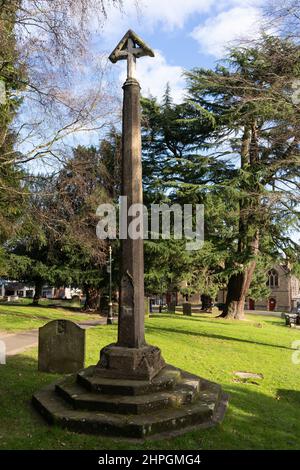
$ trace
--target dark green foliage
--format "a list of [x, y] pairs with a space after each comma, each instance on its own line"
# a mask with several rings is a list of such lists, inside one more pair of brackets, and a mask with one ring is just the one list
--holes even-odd
[[[290, 235], [290, 231], [299, 229], [299, 112], [292, 100], [293, 82], [299, 75], [299, 47], [291, 42], [271, 37], [263, 37], [261, 42], [247, 48], [234, 49], [230, 54], [227, 67], [219, 66], [214, 70], [195, 69], [187, 74], [187, 82], [189, 98], [184, 104], [173, 105], [168, 86], [161, 106], [155, 99], [143, 100], [143, 153], [146, 202], [201, 203], [205, 205], [205, 246], [200, 252], [184, 256], [182, 244], [168, 241], [146, 245], [146, 252], [160, 253], [160, 244], [162, 252], [157, 258], [164, 261], [154, 263], [151, 279], [157, 281], [157, 290], [171, 278], [188, 280], [187, 290], [199, 289], [212, 295], [230, 280], [238, 290], [235, 294], [243, 305], [251, 283], [251, 294], [256, 297], [266, 295], [265, 283], [259, 288], [269, 262], [281, 261], [283, 255], [297, 265], [299, 258], [299, 248]], [[151, 255], [145, 264], [151, 275]], [[177, 266], [177, 259], [182, 268], [179, 276]], [[174, 246], [178, 250], [174, 256]]]
[[24, 200], [25, 192], [21, 185], [22, 172], [15, 165], [15, 158], [16, 154], [14, 149], [15, 135], [11, 129], [11, 125], [16, 115], [21, 103], [21, 99], [18, 93], [22, 88], [20, 84], [20, 80], [25, 74], [24, 67], [19, 65], [14, 30], [14, 24], [18, 2], [7, 2], [1, 6], [0, 15], [0, 41], [1, 45], [0, 56], [0, 91], [1, 95], [0, 106], [0, 242], [4, 242], [13, 232], [18, 218], [22, 212], [22, 207]]
[[298, 46], [278, 38], [267, 37], [262, 39], [261, 43], [252, 47], [235, 49], [231, 52], [228, 68], [218, 66], [215, 71], [199, 69], [187, 73], [188, 87], [191, 101], [207, 110], [213, 117], [216, 124], [210, 138], [214, 140], [215, 154], [221, 156], [224, 162], [236, 161], [236, 165], [229, 179], [226, 174], [222, 183], [225, 197], [230, 197], [229, 210], [236, 209], [230, 224], [226, 223], [226, 227], [233, 236], [225, 238], [229, 255], [226, 259], [225, 268], [229, 278], [228, 292], [232, 292], [232, 298], [227, 296], [227, 314], [234, 316], [242, 316], [245, 297], [249, 289], [258, 256], [280, 257], [281, 253], [297, 262], [299, 250], [291, 239], [288, 232], [289, 228], [300, 226], [297, 207], [299, 182], [299, 113], [291, 98], [291, 92], [295, 78], [299, 77], [299, 62], [300, 52]]
[[[214, 128], [214, 119], [207, 119], [207, 113], [190, 103], [174, 104], [170, 96], [170, 89], [168, 85], [161, 105], [154, 99], [142, 99], [143, 115], [143, 155], [144, 201], [150, 210], [151, 203], [182, 204], [205, 204], [206, 216], [206, 234], [217, 222], [214, 216], [217, 205], [222, 202], [216, 195], [213, 188], [220, 182], [223, 173], [230, 174], [231, 169], [222, 162], [218, 162], [207, 154], [211, 145], [206, 141]], [[206, 254], [212, 249], [210, 243], [198, 253], [186, 251], [186, 240], [150, 240], [145, 243], [145, 274], [146, 289], [151, 293], [162, 293], [168, 290], [178, 291], [185, 295], [194, 293], [200, 290], [215, 295], [218, 288], [223, 282], [220, 277], [213, 275], [212, 270], [219, 273], [218, 266], [222, 265], [223, 253], [214, 252], [209, 263]]]
[[112, 178], [108, 169], [109, 154], [93, 147], [87, 148], [81, 146], [74, 149], [73, 157], [69, 160], [58, 174], [47, 180], [41, 177], [31, 189], [31, 196], [27, 214], [23, 221], [22, 230], [17, 239], [12, 240], [9, 246], [9, 272], [12, 277], [34, 282], [36, 287], [47, 283], [58, 286], [69, 285], [81, 287], [88, 298], [94, 291], [95, 301], [99, 298], [99, 294], [107, 282], [106, 261], [108, 246], [106, 240], [99, 240], [96, 235], [96, 226], [98, 221], [96, 211], [99, 204], [111, 201], [113, 189]]

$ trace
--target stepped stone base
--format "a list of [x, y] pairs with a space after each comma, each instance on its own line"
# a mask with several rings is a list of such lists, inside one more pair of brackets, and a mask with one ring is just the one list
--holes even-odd
[[163, 433], [174, 434], [185, 432], [194, 427], [209, 427], [223, 420], [227, 404], [227, 398], [219, 385], [171, 366], [167, 365], [151, 380], [110, 379], [97, 374], [97, 367], [93, 366], [83, 370], [77, 374], [69, 375], [60, 381], [45, 388], [33, 395], [33, 404], [49, 423], [59, 425], [70, 430], [87, 433], [108, 435], [142, 439], [156, 436]]

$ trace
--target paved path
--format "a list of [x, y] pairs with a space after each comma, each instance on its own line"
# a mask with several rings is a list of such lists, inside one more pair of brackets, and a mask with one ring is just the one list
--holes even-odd
[[5, 333], [0, 332], [0, 341], [4, 341], [6, 348], [6, 355], [9, 356], [16, 354], [23, 351], [28, 348], [36, 346], [38, 341], [38, 330], [29, 330], [31, 331], [26, 331], [15, 334], [11, 334]]
[[[38, 329], [32, 329], [34, 330], [25, 331], [17, 333], [12, 334], [0, 331], [0, 341], [4, 341], [6, 348], [6, 355], [11, 356], [20, 353], [29, 348], [34, 347], [38, 345]], [[100, 325], [105, 324], [106, 322], [106, 318], [102, 318], [98, 320], [88, 320], [81, 322], [75, 322], [83, 328], [86, 329]]]

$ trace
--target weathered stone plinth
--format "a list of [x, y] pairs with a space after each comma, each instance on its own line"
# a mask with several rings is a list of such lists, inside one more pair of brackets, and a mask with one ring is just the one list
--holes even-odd
[[150, 380], [165, 366], [165, 362], [162, 357], [160, 349], [154, 346], [146, 345], [139, 348], [128, 348], [120, 346], [116, 344], [112, 344], [103, 348], [100, 353], [100, 360], [95, 369], [95, 375], [105, 378], [125, 379]]
[[67, 376], [62, 380], [36, 393], [33, 397], [33, 404], [49, 423], [58, 425], [70, 430], [86, 433], [111, 435], [139, 439], [154, 437], [162, 433], [175, 434], [186, 432], [197, 427], [203, 428], [213, 426], [223, 419], [227, 403], [227, 398], [219, 385], [171, 366], [167, 365], [151, 380], [143, 380], [113, 379], [101, 377], [94, 366], [83, 370], [76, 374]]

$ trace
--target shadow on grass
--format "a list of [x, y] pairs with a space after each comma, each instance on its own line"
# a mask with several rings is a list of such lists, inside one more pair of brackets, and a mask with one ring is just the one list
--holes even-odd
[[[43, 315], [34, 315], [34, 313], [27, 314], [23, 313], [13, 312], [13, 316], [17, 318], [20, 318], [30, 320], [43, 320], [48, 321], [46, 320], [52, 321], [53, 319], [53, 317], [51, 317]], [[2, 315], [6, 315], [10, 312], [0, 312], [0, 316]]]
[[225, 320], [217, 316], [214, 317], [213, 315], [206, 316], [207, 314], [200, 315], [200, 314], [196, 316], [188, 316], [181, 314], [175, 313], [177, 314], [169, 313], [164, 313], [160, 314], [151, 314], [149, 318], [152, 319], [161, 319], [163, 318], [180, 320], [193, 321], [206, 320], [204, 321], [215, 323], [215, 319], [216, 320], [221, 324], [228, 324], [228, 320]]
[[[37, 391], [50, 383], [55, 381], [59, 376], [55, 374], [49, 374], [38, 372], [37, 360], [33, 357], [25, 354], [8, 357], [6, 365], [0, 365], [0, 395], [1, 399], [0, 416], [0, 449], [43, 449], [45, 444], [47, 448], [47, 440], [55, 440], [51, 436], [55, 430], [51, 430], [43, 419], [33, 408], [31, 402], [32, 395]], [[53, 442], [54, 447], [57, 443]]]
[[[66, 306], [62, 306], [53, 304], [47, 305], [38, 305], [28, 304], [24, 305], [16, 304], [10, 303], [12, 304], [0, 304], [1, 305], [5, 305], [7, 311], [0, 311], [0, 315], [6, 315], [10, 313], [10, 307], [18, 307], [25, 308], [31, 311], [28, 314], [23, 311], [13, 311], [12, 314], [16, 317], [30, 319], [53, 320], [53, 316], [41, 315], [35, 315], [35, 309], [45, 309], [49, 310], [54, 309], [58, 311], [57, 314], [58, 314], [60, 310], [68, 314], [82, 315], [83, 319], [88, 319], [86, 318], [90, 316], [102, 318], [100, 313], [83, 311], [78, 307]], [[95, 320], [95, 318], [92, 319]]]
[[[1, 380], [0, 389], [9, 387], [12, 385], [14, 390], [24, 387], [25, 388], [29, 387], [35, 390], [36, 386], [41, 386], [55, 380], [60, 375], [54, 374], [39, 372], [37, 359], [25, 353], [7, 357], [7, 364], [0, 366], [0, 372]], [[5, 378], [5, 383], [1, 381], [4, 380]]]
[[[298, 440], [300, 433], [300, 412], [299, 405], [296, 410], [295, 407], [297, 398], [299, 404], [299, 392], [288, 390], [281, 390], [282, 394], [282, 399], [266, 395], [254, 389], [255, 385], [227, 387], [226, 390], [230, 397], [229, 402], [229, 408], [221, 429], [222, 440], [226, 448], [261, 449], [299, 449], [299, 444]], [[210, 431], [210, 436], [212, 439], [220, 432], [217, 428]], [[292, 396], [294, 399], [286, 398]]]
[[281, 326], [288, 326], [285, 324], [285, 320], [283, 319], [278, 318], [278, 321], [268, 320], [266, 320], [267, 323], [271, 325], [283, 327]]
[[30, 356], [21, 354], [7, 358], [7, 365], [0, 365], [0, 394], [1, 398], [0, 419], [0, 435], [3, 431], [1, 428], [9, 421], [9, 428], [16, 426], [25, 428], [26, 424], [21, 422], [23, 417], [27, 420], [35, 415], [31, 406], [31, 398], [34, 392], [35, 392], [49, 383], [55, 381], [58, 376], [55, 374], [49, 374], [38, 372], [38, 367], [37, 360]]
[[72, 305], [68, 304], [64, 305], [63, 303], [49, 303], [47, 304], [43, 303], [35, 304], [31, 303], [13, 302], [1, 302], [0, 300], [0, 305], [3, 306], [7, 307], [9, 310], [9, 307], [33, 308], [52, 308], [68, 310], [72, 312], [87, 313], [85, 312], [81, 312], [81, 307], [77, 305]]
[[290, 403], [291, 404], [297, 406], [298, 410], [300, 406], [300, 391], [296, 390], [293, 390], [279, 389], [277, 393], [278, 400], [279, 399], [283, 399]]
[[[34, 314], [27, 314], [15, 312], [13, 312], [13, 316], [19, 318], [37, 320], [51, 320], [54, 318], [46, 316], [42, 315], [35, 316]], [[6, 315], [10, 312], [0, 312], [0, 316], [2, 315]]]
[[53, 304], [49, 303], [48, 305], [42, 304], [34, 305], [36, 304], [31, 304], [23, 305], [26, 307], [35, 308], [41, 308], [59, 309], [57, 310], [61, 309], [66, 310], [71, 312], [82, 313], [86, 313], [81, 311], [81, 307], [77, 306], [67, 305], [57, 304]]
[[126, 448], [147, 449], [199, 449], [199, 445], [204, 449], [295, 449], [299, 448], [298, 438], [300, 434], [300, 392], [291, 390], [278, 390], [278, 397], [273, 397], [261, 393], [257, 386], [240, 384], [225, 386], [226, 391], [230, 396], [229, 407], [222, 425], [208, 430], [195, 430], [183, 436], [138, 444], [129, 444], [125, 442], [118, 442], [113, 439], [76, 434], [50, 428], [32, 408], [30, 403], [32, 394], [47, 384], [56, 380], [60, 376], [52, 374], [41, 373], [37, 371], [37, 362], [34, 358], [24, 355], [18, 355], [8, 359], [8, 366], [0, 366], [0, 393], [1, 399], [0, 418], [0, 435], [5, 436], [5, 440], [0, 441], [1, 448], [59, 448], [58, 438], [68, 443], [68, 448], [76, 449], [79, 445], [86, 449], [99, 447], [103, 444], [109, 449]]
[[223, 318], [218, 315], [214, 316], [213, 314], [205, 314], [205, 313], [192, 316], [185, 316], [179, 313], [173, 314], [175, 313], [162, 313], [160, 314], [151, 314], [149, 318], [153, 318], [158, 319], [164, 318], [181, 320], [183, 319], [187, 321], [199, 321], [203, 320], [208, 323], [216, 324], [216, 320], [220, 324], [226, 325], [230, 324], [234, 325], [252, 323], [258, 323], [261, 321], [277, 326], [284, 326], [284, 319], [280, 323], [280, 319], [278, 316], [278, 321], [270, 320], [269, 317], [264, 317], [264, 320], [258, 319], [253, 316], [250, 321], [238, 320], [228, 320]]
[[281, 345], [256, 341], [228, 336], [217, 334], [202, 332], [198, 332], [180, 329], [170, 328], [160, 326], [156, 327], [152, 325], [151, 326], [147, 325], [147, 334], [152, 332], [157, 334], [158, 331], [162, 331], [170, 333], [181, 334], [193, 336], [197, 336], [217, 339], [221, 340], [239, 342], [243, 343], [252, 344], [276, 348], [289, 350], [293, 350], [293, 348]]

